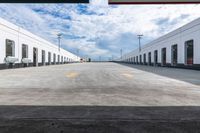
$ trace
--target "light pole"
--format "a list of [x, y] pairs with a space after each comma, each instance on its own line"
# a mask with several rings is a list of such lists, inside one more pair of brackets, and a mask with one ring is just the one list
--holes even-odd
[[61, 40], [62, 33], [58, 33], [57, 35], [58, 39], [58, 50], [60, 51], [61, 44], [60, 40]]
[[121, 48], [120, 50], [121, 58], [122, 61], [122, 52], [123, 52]]
[[140, 41], [143, 35], [139, 34], [141, 35], [137, 35], [139, 40], [139, 53], [141, 50], [141, 42]]

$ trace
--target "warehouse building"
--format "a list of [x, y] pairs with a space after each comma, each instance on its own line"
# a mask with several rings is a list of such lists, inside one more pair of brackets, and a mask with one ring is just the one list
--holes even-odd
[[40, 66], [58, 64], [62, 64], [72, 62], [76, 62], [81, 61], [79, 57], [53, 44], [25, 30], [5, 20], [0, 18], [0, 69], [11, 68], [15, 67], [13, 68], [32, 66]]
[[123, 57], [117, 60], [120, 61], [127, 63], [142, 64], [142, 65], [159, 66], [178, 67], [183, 68], [200, 69], [200, 18], [197, 19], [159, 38], [153, 41], [148, 44], [144, 45], [141, 49], [137, 49], [129, 53], [122, 56]]

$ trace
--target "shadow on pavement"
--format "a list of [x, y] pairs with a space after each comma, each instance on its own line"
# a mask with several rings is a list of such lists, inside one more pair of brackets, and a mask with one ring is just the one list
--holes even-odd
[[148, 72], [162, 76], [179, 80], [190, 83], [196, 85], [200, 85], [200, 71], [196, 70], [183, 69], [179, 68], [162, 67], [154, 66], [150, 66], [138, 65], [122, 63], [118, 63], [118, 64], [126, 66], [140, 70]]
[[0, 108], [0, 132], [3, 133], [198, 133], [200, 130], [200, 106], [140, 106], [75, 106], [13, 106], [5, 106], [1, 105]]

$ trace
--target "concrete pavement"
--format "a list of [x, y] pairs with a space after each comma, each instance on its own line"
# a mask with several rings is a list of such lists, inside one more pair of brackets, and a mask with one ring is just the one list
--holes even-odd
[[160, 133], [198, 133], [200, 130], [200, 78], [200, 71], [154, 67], [132, 65], [112, 63], [82, 63], [78, 64], [72, 64], [51, 66], [32, 68], [12, 69], [0, 71], [0, 133], [28, 133], [62, 133], [66, 132], [75, 133], [130, 133], [134, 132], [139, 133], [159, 132]]
[[[121, 106], [194, 106], [200, 105], [200, 71], [177, 69], [161, 68], [145, 67], [149, 71], [141, 70], [142, 66], [138, 66], [130, 67], [113, 63], [82, 63], [78, 64], [72, 64], [52, 66], [40, 67], [35, 68], [15, 69], [4, 70], [0, 71], [0, 105], [73, 105], [78, 105]], [[165, 73], [167, 76], [159, 74], [157, 73]], [[155, 73], [152, 69], [158, 70]]]

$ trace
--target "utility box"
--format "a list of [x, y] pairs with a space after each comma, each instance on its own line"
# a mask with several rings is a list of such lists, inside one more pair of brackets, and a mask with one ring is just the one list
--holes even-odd
[[18, 59], [18, 58], [10, 56], [6, 56], [8, 57], [5, 57], [5, 62], [8, 67], [9, 68], [13, 68], [13, 67], [15, 64], [16, 61], [17, 63]]

